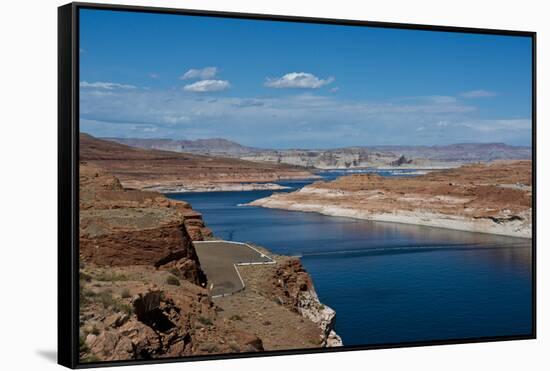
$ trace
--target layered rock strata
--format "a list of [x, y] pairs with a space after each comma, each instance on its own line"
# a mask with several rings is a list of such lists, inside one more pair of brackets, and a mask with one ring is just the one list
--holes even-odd
[[487, 164], [466, 165], [459, 168], [433, 172], [416, 177], [384, 177], [373, 174], [366, 174], [346, 176], [330, 182], [317, 182], [291, 193], [276, 193], [269, 197], [253, 201], [249, 205], [321, 213], [327, 215], [349, 217], [369, 220], [394, 222], [529, 238], [531, 237], [532, 223], [532, 161], [501, 161]]

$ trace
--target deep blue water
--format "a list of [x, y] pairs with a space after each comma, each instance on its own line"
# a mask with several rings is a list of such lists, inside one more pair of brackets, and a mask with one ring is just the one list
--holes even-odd
[[[532, 333], [531, 282], [531, 240], [392, 223], [373, 222], [325, 216], [319, 214], [258, 208], [238, 205], [270, 195], [273, 191], [246, 191], [240, 192], [187, 193], [169, 195], [174, 198], [189, 201], [196, 210], [203, 213], [204, 219], [217, 237], [229, 240], [252, 242], [264, 246], [277, 254], [298, 255], [313, 278], [316, 289], [322, 302], [335, 309], [337, 313], [336, 330], [346, 345], [370, 345], [403, 342], [469, 338], [474, 337], [524, 335]], [[293, 181], [280, 183], [299, 188], [310, 181]], [[339, 172], [324, 172], [323, 176], [330, 179], [343, 174]]]

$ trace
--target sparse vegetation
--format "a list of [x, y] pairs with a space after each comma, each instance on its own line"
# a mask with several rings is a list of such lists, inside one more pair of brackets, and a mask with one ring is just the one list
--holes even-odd
[[235, 315], [237, 314], [233, 315], [230, 318], [230, 320], [237, 321], [241, 321], [244, 319], [239, 315]]
[[169, 271], [172, 275], [177, 276], [179, 276], [180, 272], [179, 269], [178, 269], [174, 267], [175, 268], [171, 268]]
[[229, 343], [229, 346], [232, 351], [236, 352], [240, 352], [240, 348], [238, 344], [235, 342], [233, 341]]
[[166, 278], [166, 283], [170, 285], [180, 286], [180, 282], [175, 276], [171, 275]]
[[85, 341], [85, 337], [81, 335], [80, 337], [79, 335], [79, 351], [80, 353], [84, 353], [88, 351], [89, 349]]
[[92, 328], [90, 333], [97, 336], [98, 335], [100, 334], [100, 330], [98, 329], [96, 325], [95, 324]]
[[211, 343], [204, 343], [206, 344], [202, 344], [199, 348], [201, 351], [205, 351], [209, 353], [218, 352], [219, 350], [217, 344]]
[[130, 291], [128, 288], [126, 288], [121, 291], [121, 297], [124, 298], [129, 298], [131, 296]]
[[99, 281], [109, 282], [120, 281], [126, 281], [130, 279], [127, 275], [114, 272], [99, 272], [94, 278]]
[[213, 323], [211, 319], [207, 317], [201, 316], [199, 316], [198, 319], [199, 322], [204, 325], [212, 325]]
[[83, 271], [80, 271], [79, 274], [79, 278], [81, 281], [90, 282], [92, 278], [89, 274]]
[[104, 308], [112, 308], [114, 311], [121, 312], [131, 315], [133, 312], [133, 307], [128, 304], [116, 299], [113, 295], [112, 290], [108, 289], [97, 294], [97, 301], [102, 304]]

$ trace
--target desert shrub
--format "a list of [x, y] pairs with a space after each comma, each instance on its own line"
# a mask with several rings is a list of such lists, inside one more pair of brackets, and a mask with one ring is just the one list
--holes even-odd
[[133, 313], [133, 308], [131, 305], [116, 299], [112, 294], [112, 290], [108, 289], [97, 294], [97, 301], [101, 303], [105, 309], [110, 308], [117, 312], [121, 312], [125, 313], [129, 315]]
[[81, 357], [81, 362], [86, 363], [96, 362], [100, 362], [102, 360], [96, 356], [92, 354], [91, 355], [87, 355], [83, 357]]
[[83, 353], [88, 351], [89, 349], [85, 341], [85, 337], [81, 335], [80, 337], [79, 335], [79, 352]]
[[229, 346], [232, 351], [236, 352], [240, 352], [240, 348], [238, 344], [235, 342], [233, 341], [229, 343]]
[[179, 269], [175, 268], [171, 268], [169, 271], [172, 275], [177, 276], [179, 276], [180, 272]]
[[93, 325], [93, 326], [90, 333], [97, 336], [98, 335], [100, 334], [100, 330], [98, 329], [96, 325]]
[[113, 305], [115, 301], [115, 300], [112, 295], [112, 291], [109, 289], [97, 293], [96, 295], [97, 301], [102, 304], [105, 308], [107, 308]]
[[122, 290], [121, 295], [122, 298], [129, 298], [131, 296], [130, 293], [129, 289], [127, 288], [126, 288]]
[[92, 278], [88, 273], [81, 271], [79, 273], [79, 280], [83, 281], [90, 282]]
[[175, 276], [171, 275], [166, 278], [166, 283], [170, 285], [180, 286], [180, 282]]
[[199, 316], [198, 319], [199, 322], [204, 325], [212, 325], [213, 323], [211, 319], [207, 317], [201, 316]]
[[101, 272], [95, 276], [95, 279], [99, 281], [111, 282], [118, 281], [126, 281], [129, 279], [127, 275], [114, 272]]
[[244, 319], [239, 315], [235, 315], [237, 314], [233, 315], [230, 318], [230, 320], [237, 321], [241, 321]]
[[129, 315], [133, 314], [134, 309], [133, 306], [129, 305], [130, 304], [120, 302], [116, 302], [114, 309], [119, 312], [121, 312], [125, 313]]
[[200, 345], [199, 349], [203, 351], [205, 351], [209, 353], [218, 352], [219, 350], [217, 344], [211, 343], [205, 343], [201, 345]]

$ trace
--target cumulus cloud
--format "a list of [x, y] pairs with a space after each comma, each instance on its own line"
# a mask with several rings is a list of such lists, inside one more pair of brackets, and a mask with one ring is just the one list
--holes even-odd
[[80, 87], [83, 88], [88, 88], [103, 89], [107, 90], [124, 89], [136, 89], [137, 87], [133, 85], [116, 83], [112, 82], [93, 82], [91, 83], [86, 81], [82, 81], [81, 83], [80, 81]]
[[283, 76], [279, 78], [268, 78], [264, 85], [264, 86], [272, 88], [294, 88], [313, 89], [317, 89], [334, 81], [334, 77], [330, 77], [326, 79], [322, 79], [310, 73], [300, 72], [291, 72], [293, 73], [288, 73]]
[[482, 98], [493, 97], [497, 95], [494, 91], [483, 90], [479, 89], [481, 90], [475, 90], [464, 92], [460, 94], [460, 97], [465, 98]]
[[202, 80], [191, 84], [185, 85], [183, 88], [184, 91], [203, 93], [208, 92], [216, 92], [225, 90], [229, 89], [231, 85], [230, 85], [229, 81], [223, 80]]
[[207, 67], [200, 69], [190, 69], [183, 74], [183, 75], [179, 78], [183, 80], [196, 79], [201, 79], [205, 80], [214, 78], [217, 74], [219, 71], [217, 67]]

